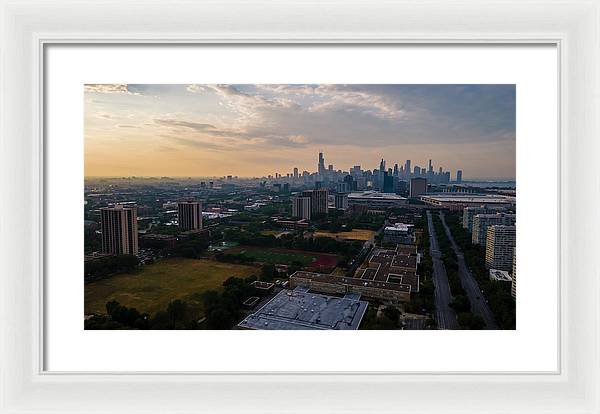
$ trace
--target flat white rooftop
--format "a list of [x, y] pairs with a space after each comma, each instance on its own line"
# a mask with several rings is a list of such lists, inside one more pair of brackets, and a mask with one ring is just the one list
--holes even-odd
[[375, 191], [366, 191], [362, 192], [356, 192], [348, 194], [348, 199], [364, 199], [385, 200], [406, 200], [406, 198], [396, 194], [392, 193], [382, 193]]
[[283, 290], [256, 312], [248, 316], [239, 323], [238, 327], [250, 329], [265, 330], [357, 330], [369, 303], [361, 300], [357, 295], [348, 295], [344, 297], [336, 297], [309, 292], [306, 288], [299, 287], [293, 290]]

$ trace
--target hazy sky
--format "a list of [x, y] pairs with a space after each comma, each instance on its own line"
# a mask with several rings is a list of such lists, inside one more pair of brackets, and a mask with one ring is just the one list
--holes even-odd
[[335, 169], [347, 170], [354, 165], [361, 165], [364, 170], [378, 168], [380, 158], [386, 158], [388, 168], [411, 158], [413, 165], [426, 166], [431, 157], [436, 171], [439, 166], [451, 171], [454, 179], [456, 169], [463, 169], [463, 178], [515, 178], [515, 85], [175, 85], [171, 84], [139, 85], [138, 84], [85, 85], [85, 176], [209, 176], [235, 175], [251, 177], [290, 172], [295, 168], [316, 172], [318, 151], [323, 151], [326, 165], [333, 164]]

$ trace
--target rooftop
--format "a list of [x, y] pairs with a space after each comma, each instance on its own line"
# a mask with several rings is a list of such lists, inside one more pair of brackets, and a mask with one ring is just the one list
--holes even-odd
[[368, 287], [372, 288], [392, 290], [410, 293], [410, 286], [405, 284], [388, 283], [379, 281], [345, 277], [341, 276], [334, 276], [329, 274], [325, 274], [302, 271], [297, 271], [290, 278], [294, 278], [308, 279], [322, 283], [339, 284]]
[[460, 193], [443, 193], [435, 194], [421, 195], [421, 199], [425, 201], [430, 200], [445, 203], [467, 203], [490, 204], [502, 204], [500, 203], [508, 204], [514, 202], [514, 197], [494, 194], [482, 194]]
[[368, 306], [368, 302], [362, 301], [355, 295], [349, 295], [343, 298], [308, 292], [304, 289], [298, 288], [294, 290], [282, 290], [275, 297], [256, 312], [248, 316], [237, 325], [242, 328], [266, 330], [357, 330]]
[[407, 199], [396, 194], [390, 193], [382, 193], [375, 191], [365, 191], [363, 192], [357, 192], [349, 193], [348, 196], [349, 199], [365, 199], [386, 200], [405, 200]]

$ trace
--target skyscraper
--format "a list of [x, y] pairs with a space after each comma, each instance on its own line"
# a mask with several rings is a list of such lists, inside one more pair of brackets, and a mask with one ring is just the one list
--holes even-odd
[[411, 171], [411, 160], [406, 160], [404, 171], [405, 171], [406, 178], [407, 180], [410, 179]]
[[336, 194], [335, 197], [335, 208], [339, 210], [347, 210], [348, 208], [348, 195], [346, 194]]
[[383, 179], [383, 183], [382, 187], [384, 193], [394, 193], [394, 180], [393, 182], [394, 177], [393, 176], [389, 174], [384, 172]]
[[202, 229], [202, 206], [200, 202], [187, 201], [185, 202], [178, 202], [178, 215], [179, 227], [181, 231], [198, 230]]
[[397, 162], [394, 166], [393, 175], [394, 177], [398, 177], [399, 175], [399, 168]]
[[298, 168], [295, 167], [293, 170], [293, 174], [294, 178], [298, 178]]
[[294, 198], [292, 202], [292, 217], [308, 220], [312, 219], [311, 218], [311, 196], [300, 196]]
[[101, 208], [102, 248], [102, 252], [117, 255], [135, 255], [138, 251], [138, 238], [137, 211], [136, 207], [128, 207], [121, 205], [116, 205], [112, 207]]
[[457, 170], [456, 177], [456, 182], [457, 184], [461, 184], [462, 182], [462, 170]]
[[325, 166], [323, 154], [322, 152], [319, 152], [318, 169], [318, 174], [322, 177], [325, 173]]

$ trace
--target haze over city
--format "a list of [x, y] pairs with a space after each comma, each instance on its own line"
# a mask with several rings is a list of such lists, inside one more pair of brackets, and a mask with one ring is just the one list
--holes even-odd
[[424, 168], [432, 157], [436, 164], [449, 171], [464, 170], [464, 179], [515, 179], [515, 85], [166, 85], [103, 84], [85, 86], [85, 176], [223, 176], [256, 177], [289, 173], [294, 167], [312, 172], [316, 170], [315, 154], [321, 151], [327, 153], [327, 162], [346, 172], [356, 164], [368, 169], [376, 168], [383, 156], [390, 163], [403, 163], [407, 158]]

